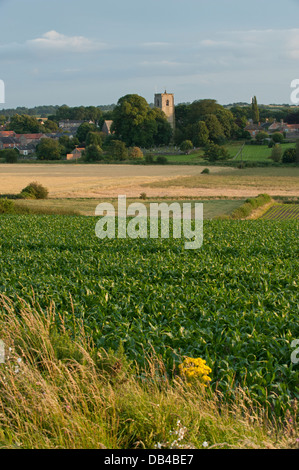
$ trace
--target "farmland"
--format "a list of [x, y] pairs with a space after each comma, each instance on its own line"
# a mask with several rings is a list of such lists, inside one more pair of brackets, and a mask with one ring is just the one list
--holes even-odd
[[122, 343], [127, 357], [143, 366], [145, 353], [153, 350], [162, 357], [169, 371], [186, 356], [204, 358], [212, 371], [211, 386], [230, 396], [235, 386], [240, 385], [254, 398], [278, 415], [298, 396], [298, 366], [291, 363], [292, 341], [299, 338], [298, 313], [298, 221], [206, 221], [204, 227], [204, 244], [200, 251], [184, 250], [184, 239], [98, 240], [94, 233], [96, 218], [75, 216], [2, 216], [0, 230], [1, 258], [0, 291], [13, 300], [17, 310], [19, 303], [18, 296], [45, 309], [53, 301], [57, 313], [56, 322], [61, 322], [74, 336], [74, 319], [83, 319], [86, 332], [92, 336], [97, 348], [117, 350]]
[[299, 219], [299, 205], [292, 204], [288, 205], [277, 204], [270, 208], [261, 218], [261, 219], [270, 220], [288, 220]]

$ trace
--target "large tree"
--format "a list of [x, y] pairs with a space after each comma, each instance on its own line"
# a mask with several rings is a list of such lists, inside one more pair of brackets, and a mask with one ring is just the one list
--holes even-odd
[[116, 138], [125, 142], [127, 146], [150, 147], [154, 145], [167, 144], [170, 140], [172, 134], [170, 125], [167, 121], [165, 114], [160, 109], [152, 109], [144, 98], [136, 94], [128, 94], [118, 100], [118, 102], [113, 112], [113, 121], [112, 130], [115, 134]]
[[43, 138], [37, 146], [36, 150], [37, 158], [40, 160], [57, 160], [61, 159], [62, 150], [60, 145], [59, 142], [53, 139], [49, 138]]
[[258, 104], [257, 103], [257, 99], [255, 95], [252, 100], [252, 119], [255, 124], [258, 124], [260, 120]]

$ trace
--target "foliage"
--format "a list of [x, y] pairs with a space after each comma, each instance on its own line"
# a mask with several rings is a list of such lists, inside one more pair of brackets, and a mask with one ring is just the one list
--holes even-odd
[[166, 157], [162, 155], [158, 155], [156, 159], [156, 163], [159, 164], [166, 164], [168, 161], [167, 157]]
[[143, 153], [141, 149], [140, 148], [135, 146], [135, 147], [130, 148], [128, 154], [130, 159], [134, 160], [138, 159], [142, 159], [143, 157]]
[[57, 160], [61, 159], [62, 155], [61, 154], [62, 150], [61, 146], [58, 141], [50, 138], [42, 138], [39, 144], [37, 145], [36, 150], [36, 154], [38, 159], [41, 160]]
[[80, 332], [73, 321], [84, 322], [84, 331], [92, 337], [96, 347], [117, 351], [122, 342], [127, 357], [141, 366], [145, 364], [145, 355], [153, 350], [162, 357], [168, 372], [173, 370], [173, 362], [180, 363], [183, 356], [204, 358], [213, 371], [211, 390], [217, 389], [227, 398], [233, 398], [239, 386], [265, 406], [269, 405], [272, 415], [282, 413], [296, 398], [299, 375], [297, 366], [291, 363], [292, 340], [299, 338], [298, 313], [298, 290], [296, 283], [299, 268], [298, 249], [298, 221], [205, 221], [204, 226], [204, 247], [197, 254], [184, 248], [184, 239], [97, 239], [94, 234], [96, 218], [57, 216], [27, 216], [3, 215], [0, 227], [2, 269], [0, 275], [1, 290], [12, 300], [15, 307], [19, 309], [19, 296], [31, 303], [34, 294], [35, 303], [43, 310], [55, 304], [57, 309], [56, 320], [58, 326], [63, 321], [64, 328], [74, 337]]
[[81, 144], [86, 142], [87, 144], [87, 136], [88, 136], [90, 132], [94, 132], [96, 131], [96, 127], [95, 124], [87, 122], [83, 122], [79, 127], [76, 133], [76, 136]]
[[284, 141], [284, 137], [282, 133], [278, 132], [276, 132], [271, 135], [272, 139], [275, 143], [282, 143]]
[[129, 94], [119, 99], [116, 107], [113, 112], [113, 120], [112, 131], [114, 131], [117, 139], [123, 141], [128, 147], [137, 146], [147, 148], [157, 145], [165, 145], [169, 143], [172, 133], [171, 127], [167, 120], [165, 115], [160, 109], [156, 108], [152, 109], [144, 98], [136, 94]]
[[48, 189], [46, 188], [41, 184], [36, 182], [32, 182], [23, 189], [20, 194], [22, 198], [27, 199], [47, 199], [48, 195]]
[[295, 163], [296, 161], [296, 149], [294, 148], [289, 148], [285, 150], [283, 154], [282, 161], [284, 163]]
[[206, 168], [202, 170], [201, 174], [209, 174], [210, 172], [209, 168]]
[[70, 138], [69, 136], [65, 135], [61, 136], [59, 138], [60, 149], [61, 155], [65, 156], [73, 151], [75, 147], [79, 145], [79, 141], [77, 137]]
[[280, 145], [277, 143], [273, 146], [271, 154], [269, 158], [270, 158], [275, 162], [279, 162], [281, 161], [283, 152], [282, 149], [281, 145]]
[[257, 99], [255, 95], [252, 100], [252, 119], [255, 124], [258, 124], [260, 120], [258, 104], [257, 103]]
[[126, 147], [125, 143], [119, 140], [112, 140], [110, 145], [109, 148], [109, 153], [113, 160], [120, 161], [126, 160], [128, 157], [128, 150]]
[[103, 160], [103, 151], [100, 146], [95, 144], [90, 144], [92, 145], [87, 146], [84, 152], [84, 159], [87, 161], [99, 161]]
[[266, 140], [266, 139], [270, 137], [269, 136], [265, 131], [260, 131], [256, 136], [255, 138], [257, 142], [262, 142]]
[[256, 198], [251, 198], [247, 199], [243, 205], [233, 211], [230, 218], [235, 219], [245, 218], [249, 216], [250, 216], [253, 211], [254, 210], [267, 204], [271, 201], [271, 197], [267, 194], [261, 194]]
[[15, 211], [14, 203], [13, 201], [6, 198], [0, 198], [0, 214], [10, 213], [14, 213]]
[[190, 140], [186, 140], [182, 142], [180, 146], [180, 150], [186, 153], [187, 155], [193, 148], [193, 144]]
[[16, 149], [2, 149], [4, 150], [0, 150], [0, 157], [3, 157], [5, 162], [8, 163], [15, 163], [18, 161], [19, 151]]
[[228, 152], [225, 148], [225, 147], [212, 143], [210, 143], [206, 148], [204, 158], [209, 161], [212, 162], [220, 160], [224, 160], [228, 158], [229, 158], [229, 156]]

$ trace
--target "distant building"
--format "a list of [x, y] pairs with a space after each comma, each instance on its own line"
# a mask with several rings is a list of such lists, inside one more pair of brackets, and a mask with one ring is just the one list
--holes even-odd
[[84, 148], [76, 148], [69, 154], [67, 154], [67, 160], [76, 160], [82, 157], [82, 151], [86, 149]]
[[175, 127], [175, 113], [174, 98], [174, 94], [170, 94], [165, 91], [166, 92], [158, 94], [155, 94], [154, 99], [154, 106], [161, 109], [165, 114], [167, 118], [167, 119], [173, 130]]
[[111, 133], [111, 127], [113, 123], [113, 121], [111, 120], [105, 120], [102, 128], [102, 133], [103, 131], [106, 135], [110, 135]]
[[256, 124], [250, 123], [243, 129], [246, 131], [250, 133], [251, 137], [256, 137], [256, 135], [260, 132], [265, 130], [260, 124]]

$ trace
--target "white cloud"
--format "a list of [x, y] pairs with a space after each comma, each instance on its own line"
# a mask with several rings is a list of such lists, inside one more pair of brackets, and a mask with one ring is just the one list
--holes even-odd
[[74, 52], [83, 53], [95, 51], [100, 50], [107, 48], [106, 44], [96, 41], [87, 38], [82, 36], [68, 36], [61, 34], [54, 30], [46, 32], [42, 37], [27, 41], [27, 46], [39, 49], [59, 51], [66, 52]]

